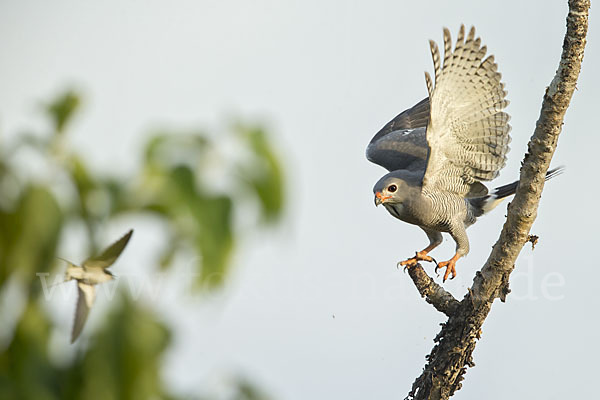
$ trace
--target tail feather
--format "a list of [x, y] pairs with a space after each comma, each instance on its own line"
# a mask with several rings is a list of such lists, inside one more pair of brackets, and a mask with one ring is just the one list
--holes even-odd
[[[484, 214], [492, 210], [498, 205], [507, 197], [515, 194], [519, 183], [519, 181], [514, 181], [512, 183], [495, 188], [492, 193], [482, 197], [470, 199], [471, 203], [475, 208], [477, 216]], [[545, 180], [547, 181], [552, 178], [559, 175], [564, 172], [565, 168], [564, 166], [560, 166], [548, 171], [546, 174]]]

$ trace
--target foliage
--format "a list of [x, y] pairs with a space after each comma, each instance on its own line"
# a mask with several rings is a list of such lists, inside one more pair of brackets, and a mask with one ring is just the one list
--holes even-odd
[[[120, 293], [117, 301], [112, 302], [107, 322], [96, 332], [88, 332], [89, 341], [68, 365], [57, 365], [50, 355], [52, 323], [43, 306], [44, 297], [36, 273], [50, 272], [55, 264], [61, 236], [67, 224], [80, 223], [85, 225], [90, 253], [97, 252], [99, 231], [117, 217], [146, 215], [157, 221], [170, 238], [156, 263], [168, 270], [179, 251], [191, 251], [196, 254], [197, 288], [216, 289], [226, 280], [236, 243], [242, 234], [236, 222], [236, 214], [255, 209], [257, 218], [251, 222], [253, 228], [276, 222], [283, 209], [283, 177], [278, 158], [269, 141], [267, 133], [259, 127], [236, 126], [219, 136], [198, 132], [181, 133], [161, 132], [153, 134], [144, 147], [140, 166], [132, 176], [102, 174], [94, 172], [82, 154], [68, 148], [67, 130], [82, 101], [76, 91], [67, 91], [43, 108], [52, 127], [50, 135], [22, 134], [12, 148], [0, 147], [0, 297], [16, 284], [25, 300], [25, 305], [0, 352], [0, 399], [57, 399], [62, 398], [108, 399], [112, 398], [131, 399], [168, 398], [160, 373], [161, 359], [170, 342], [170, 331], [151, 309], [134, 301], [126, 293]], [[19, 168], [17, 160], [25, 151], [59, 176], [66, 177], [72, 195], [58, 196], [53, 180], [29, 177]], [[245, 381], [240, 380], [233, 398], [260, 399], [265, 397]], [[225, 186], [218, 188], [207, 176], [215, 165]], [[233, 155], [223, 154], [223, 146], [233, 146], [239, 150]], [[11, 322], [0, 316], [0, 324]]]

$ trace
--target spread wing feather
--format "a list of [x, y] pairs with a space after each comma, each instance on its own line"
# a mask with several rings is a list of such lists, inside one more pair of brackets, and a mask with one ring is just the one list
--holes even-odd
[[430, 101], [430, 120], [425, 133], [429, 151], [423, 185], [423, 191], [450, 191], [467, 197], [480, 191], [482, 185], [478, 182], [494, 179], [505, 164], [510, 140], [509, 116], [503, 110], [508, 104], [504, 87], [493, 56], [485, 57], [487, 47], [482, 46], [479, 38], [475, 39], [475, 31], [473, 27], [465, 39], [465, 26], [461, 26], [456, 45], [453, 52], [449, 30], [444, 29], [444, 57], [442, 66], [438, 48], [434, 41], [429, 41], [434, 67], [435, 82], [426, 71], [425, 75]]
[[368, 160], [382, 166], [390, 171], [401, 169], [420, 169], [424, 171], [428, 150], [425, 135], [426, 129], [429, 119], [430, 109], [429, 98], [425, 98], [411, 108], [404, 111], [398, 115], [383, 127], [372, 139], [367, 148], [366, 155]]

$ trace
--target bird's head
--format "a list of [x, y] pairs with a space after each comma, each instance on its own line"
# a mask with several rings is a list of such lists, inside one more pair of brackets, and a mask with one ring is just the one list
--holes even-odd
[[405, 180], [397, 176], [396, 177], [393, 172], [386, 175], [377, 182], [374, 187], [373, 190], [375, 197], [375, 205], [377, 206], [381, 204], [389, 204], [402, 203], [406, 195], [406, 184]]

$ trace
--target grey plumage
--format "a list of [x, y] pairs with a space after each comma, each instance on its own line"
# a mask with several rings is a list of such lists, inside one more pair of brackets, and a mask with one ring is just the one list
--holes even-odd
[[100, 255], [86, 259], [81, 266], [76, 265], [66, 260], [68, 266], [65, 276], [65, 282], [73, 279], [77, 281], [78, 292], [78, 296], [71, 339], [71, 344], [77, 339], [85, 324], [87, 317], [95, 299], [95, 285], [115, 279], [111, 272], [107, 270], [116, 260], [123, 251], [132, 235], [133, 230], [130, 231], [103, 251]]
[[410, 109], [404, 111], [383, 127], [373, 138], [367, 148], [366, 154], [369, 161], [382, 166], [390, 171], [402, 169], [424, 172], [427, 160], [427, 143], [425, 135], [430, 113], [429, 98], [425, 98]]
[[493, 208], [503, 198], [515, 192], [518, 182], [500, 187], [490, 194], [482, 182], [494, 179], [505, 165], [510, 141], [509, 115], [503, 111], [508, 104], [504, 87], [493, 56], [485, 57], [487, 49], [476, 36], [473, 27], [465, 38], [465, 26], [461, 26], [454, 51], [449, 31], [444, 28], [444, 57], [442, 61], [437, 45], [430, 40], [430, 47], [434, 65], [434, 80], [426, 71], [425, 76], [429, 97], [400, 114], [381, 129], [369, 143], [366, 153], [369, 160], [391, 171], [379, 180], [374, 187], [376, 205], [381, 204], [396, 218], [421, 227], [429, 237], [429, 245], [413, 257], [399, 264], [413, 266], [420, 260], [433, 261], [427, 254], [442, 242], [441, 232], [449, 232], [456, 243], [456, 254], [449, 260], [438, 264], [438, 267], [447, 267], [444, 280], [450, 275], [455, 276], [455, 262], [469, 252], [469, 244], [466, 228], [474, 223], [479, 216]]

